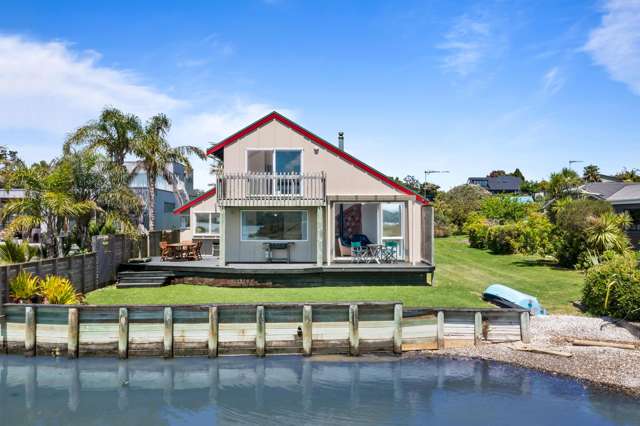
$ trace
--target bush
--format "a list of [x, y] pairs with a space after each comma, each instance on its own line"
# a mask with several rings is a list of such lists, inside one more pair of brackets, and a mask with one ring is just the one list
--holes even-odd
[[468, 220], [471, 214], [480, 210], [482, 200], [490, 195], [488, 191], [476, 185], [459, 185], [440, 195], [435, 208], [441, 210], [443, 214], [447, 216], [451, 224], [458, 230], [462, 230], [465, 224]]
[[39, 284], [39, 278], [26, 271], [21, 271], [10, 284], [10, 295], [16, 302], [23, 303], [31, 303], [38, 294]]
[[467, 233], [470, 247], [481, 249], [487, 249], [487, 236], [490, 226], [489, 220], [477, 213], [474, 214], [470, 215], [469, 219], [465, 225], [464, 232]]
[[451, 222], [441, 209], [435, 208], [434, 211], [434, 233], [436, 238], [447, 237], [454, 233], [455, 233], [455, 228], [451, 223]]
[[597, 315], [605, 315], [632, 320], [640, 320], [640, 272], [637, 266], [637, 260], [633, 254], [615, 255], [609, 260], [593, 267], [588, 270], [585, 277], [585, 283], [582, 302], [590, 313]]
[[40, 294], [44, 299], [44, 303], [55, 304], [75, 304], [79, 303], [79, 298], [75, 291], [75, 289], [69, 279], [60, 276], [48, 275], [40, 282]]
[[518, 230], [519, 245], [518, 252], [525, 254], [530, 254], [549, 255], [553, 250], [553, 226], [546, 216], [541, 213], [531, 213], [527, 219], [518, 222], [517, 226]]
[[519, 240], [519, 229], [517, 223], [509, 223], [502, 225], [494, 225], [489, 227], [486, 238], [486, 245], [488, 249], [497, 254], [511, 254], [519, 252], [520, 247]]
[[481, 212], [485, 217], [499, 221], [501, 223], [513, 221], [518, 221], [524, 219], [530, 215], [538, 206], [534, 203], [520, 202], [516, 197], [507, 195], [500, 195], [498, 196], [493, 196], [483, 199], [481, 205]]

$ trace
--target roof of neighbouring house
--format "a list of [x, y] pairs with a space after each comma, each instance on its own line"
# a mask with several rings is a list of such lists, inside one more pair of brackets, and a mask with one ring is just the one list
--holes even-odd
[[468, 182], [477, 181], [481, 181], [483, 180], [487, 182], [487, 189], [494, 191], [519, 191], [522, 183], [522, 179], [518, 176], [504, 175], [502, 176], [488, 177], [472, 177], [468, 178]]
[[180, 207], [173, 211], [173, 215], [182, 214], [193, 206], [198, 204], [210, 198], [216, 194], [216, 189], [215, 187], [201, 195], [197, 197]]
[[612, 203], [613, 204], [640, 203], [640, 183], [630, 182], [596, 182], [592, 183], [588, 183], [580, 187], [581, 192], [596, 196]]
[[408, 188], [396, 182], [387, 176], [323, 139], [275, 111], [274, 111], [216, 144], [207, 150], [207, 155], [220, 155], [224, 148], [272, 121], [277, 121], [282, 124], [305, 137], [312, 142], [326, 149], [337, 156], [368, 174], [397, 190], [407, 195], [415, 196], [417, 201], [428, 206], [429, 202], [426, 199]]

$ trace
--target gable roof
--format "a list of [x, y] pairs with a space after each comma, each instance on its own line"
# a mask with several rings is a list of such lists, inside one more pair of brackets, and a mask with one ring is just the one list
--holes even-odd
[[468, 182], [473, 183], [471, 182], [487, 181], [487, 189], [495, 191], [519, 191], [522, 183], [522, 179], [518, 176], [506, 175], [496, 176], [476, 177], [472, 177], [468, 178]]
[[173, 211], [174, 215], [180, 214], [186, 211], [193, 206], [198, 204], [210, 198], [216, 194], [216, 188], [214, 187], [208, 191], [196, 198], [195, 198], [182, 206]]
[[276, 121], [289, 128], [341, 158], [350, 164], [399, 191], [407, 195], [415, 196], [417, 201], [425, 205], [430, 204], [427, 200], [415, 192], [391, 179], [387, 176], [323, 139], [275, 111], [274, 111], [223, 140], [207, 150], [207, 155], [213, 155], [221, 152], [224, 148], [272, 121]]
[[584, 193], [601, 198], [613, 204], [617, 204], [640, 203], [640, 183], [624, 182], [595, 182], [593, 183], [588, 183], [580, 187], [580, 190]]

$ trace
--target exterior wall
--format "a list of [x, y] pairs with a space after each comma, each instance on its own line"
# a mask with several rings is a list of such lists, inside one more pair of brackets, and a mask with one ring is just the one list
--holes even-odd
[[343, 160], [330, 152], [308, 140], [303, 136], [276, 121], [272, 121], [264, 126], [224, 148], [224, 172], [246, 172], [246, 148], [299, 148], [303, 150], [302, 167], [303, 173], [311, 173], [326, 172], [326, 183], [327, 195], [400, 195], [396, 190]]
[[296, 241], [294, 245], [291, 249], [291, 262], [316, 263], [317, 227], [316, 208], [250, 208], [228, 207], [225, 210], [225, 217], [226, 225], [224, 241], [225, 245], [225, 259], [227, 263], [256, 262], [265, 262], [265, 254], [263, 242], [253, 241], [241, 241], [241, 231], [240, 214], [241, 210], [304, 210], [308, 212], [308, 224], [307, 241]]
[[217, 197], [213, 196], [190, 208], [189, 214], [190, 216], [190, 228], [181, 232], [181, 239], [188, 240], [192, 240], [194, 239], [203, 241], [202, 254], [209, 255], [217, 255], [218, 251], [216, 247], [219, 243], [219, 236], [201, 236], [195, 235], [196, 218], [195, 213], [213, 212], [220, 213], [220, 209], [217, 203]]

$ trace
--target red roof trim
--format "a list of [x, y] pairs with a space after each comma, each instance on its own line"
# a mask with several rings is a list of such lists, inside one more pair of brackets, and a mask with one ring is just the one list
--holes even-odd
[[173, 214], [176, 215], [180, 214], [184, 212], [193, 206], [202, 202], [210, 198], [216, 194], [216, 188], [214, 187], [200, 196], [192, 200], [180, 207], [174, 210]]
[[214, 154], [229, 145], [273, 120], [275, 120], [288, 127], [345, 160], [349, 163], [387, 184], [393, 188], [407, 195], [415, 196], [417, 201], [425, 205], [430, 204], [427, 200], [404, 186], [399, 184], [380, 172], [376, 170], [330, 143], [319, 137], [278, 113], [274, 111], [218, 143], [207, 151], [208, 155]]

